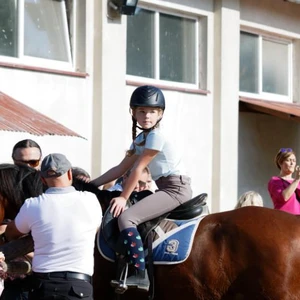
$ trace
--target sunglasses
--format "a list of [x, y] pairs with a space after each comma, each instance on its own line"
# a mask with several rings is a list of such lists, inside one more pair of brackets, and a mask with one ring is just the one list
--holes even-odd
[[279, 151], [282, 153], [291, 152], [293, 152], [292, 148], [281, 148]]
[[40, 162], [40, 159], [36, 159], [38, 160], [26, 160], [28, 161], [24, 160], [15, 160], [15, 162], [16, 162], [28, 165], [31, 167], [33, 167], [33, 168], [38, 166]]

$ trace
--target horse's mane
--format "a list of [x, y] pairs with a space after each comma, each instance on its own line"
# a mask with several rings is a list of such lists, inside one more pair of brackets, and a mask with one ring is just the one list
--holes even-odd
[[43, 184], [41, 180], [39, 172], [32, 168], [25, 166], [19, 166], [12, 164], [0, 164], [0, 194], [3, 198], [5, 210], [5, 218], [10, 219], [14, 219], [20, 208], [26, 199], [28, 198], [37, 196], [43, 193]]
[[[26, 199], [32, 197], [40, 196], [46, 188], [41, 179], [40, 172], [32, 168], [25, 166], [19, 166], [12, 164], [8, 164], [0, 164], [0, 199], [5, 210], [5, 219], [14, 219]], [[93, 192], [97, 197], [101, 205], [103, 212], [107, 209], [112, 198], [119, 196], [121, 192], [115, 191], [113, 192], [99, 189], [93, 184], [77, 178], [73, 178], [73, 185], [76, 190]]]

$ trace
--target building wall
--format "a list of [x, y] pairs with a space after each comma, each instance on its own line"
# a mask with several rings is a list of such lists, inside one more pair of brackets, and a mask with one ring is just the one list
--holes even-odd
[[[240, 112], [239, 117], [239, 146], [238, 169], [238, 194], [240, 195], [249, 190], [254, 190], [258, 192], [263, 196], [265, 205], [269, 207], [274, 207], [267, 191], [267, 185], [270, 178], [279, 174], [279, 171], [275, 165], [274, 158], [280, 148], [285, 147], [290, 147], [294, 149], [296, 153], [299, 153], [299, 135], [300, 125], [295, 122], [280, 119], [276, 117], [260, 114]], [[241, 23], [270, 33], [294, 38], [295, 47], [294, 58], [294, 72], [293, 77], [294, 81], [293, 102], [299, 102], [299, 90], [298, 86], [299, 80], [299, 58], [300, 54], [298, 41], [300, 30], [300, 5], [279, 0], [266, 0], [262, 1], [254, 0], [241, 0]]]
[[90, 168], [89, 159], [85, 158], [87, 153], [86, 148], [87, 141], [81, 138], [66, 136], [37, 136], [31, 135], [27, 133], [14, 132], [0, 131], [0, 139], [2, 147], [1, 146], [0, 163], [14, 163], [11, 157], [13, 146], [19, 141], [25, 139], [32, 139], [37, 142], [40, 146], [42, 150], [43, 157], [49, 154], [54, 152], [63, 153], [67, 156], [73, 166], [77, 166], [83, 168], [90, 173]]
[[299, 22], [300, 6], [294, 3], [286, 2], [282, 0], [240, 0], [241, 14], [241, 20], [247, 21], [266, 26], [273, 28], [275, 29], [273, 30], [292, 32], [300, 34]]
[[[297, 136], [299, 130], [298, 125], [272, 117], [254, 114], [238, 113], [239, 81], [239, 39], [240, 25], [254, 26], [280, 34], [289, 32], [295, 39], [300, 33], [300, 6], [279, 0], [230, 0], [180, 1], [140, 0], [140, 3], [185, 13], [207, 17], [207, 85], [208, 95], [163, 89], [166, 98], [167, 108], [161, 125], [166, 134], [173, 140], [177, 149], [182, 150], [188, 173], [192, 178], [192, 185], [194, 196], [203, 192], [208, 193], [208, 202], [212, 212], [227, 210], [233, 208], [239, 195], [244, 191], [252, 189], [259, 191], [267, 200], [266, 181], [275, 171], [272, 160], [279, 147], [297, 147], [299, 143]], [[81, 29], [78, 43], [77, 60], [89, 75], [85, 78], [81, 78], [0, 67], [1, 91], [59, 122], [83, 136], [87, 140], [70, 137], [31, 137], [41, 144], [45, 154], [54, 151], [64, 152], [74, 164], [84, 168], [96, 177], [118, 163], [123, 157], [131, 142], [131, 117], [128, 111], [129, 97], [136, 86], [126, 83], [126, 16], [112, 20], [107, 18], [106, 1], [86, 1], [86, 16], [80, 20], [86, 24], [86, 30]], [[28, 134], [0, 132], [0, 139], [6, 143], [6, 149], [0, 155], [0, 161], [10, 161], [11, 147]], [[82, 46], [81, 39], [86, 41], [85, 51], [81, 51]], [[147, 80], [142, 80], [139, 84], [148, 84]], [[300, 63], [295, 53], [295, 64]], [[295, 78], [300, 78], [296, 71]], [[276, 134], [276, 141], [274, 135], [274, 127]], [[294, 95], [298, 93], [295, 88]]]
[[[31, 139], [36, 141], [42, 139], [44, 153], [49, 153], [50, 149], [53, 152], [57, 146], [56, 152], [61, 151], [73, 159], [74, 163], [90, 171], [90, 161], [89, 154], [90, 148], [91, 126], [90, 121], [91, 99], [87, 99], [86, 95], [88, 78], [79, 78], [22, 70], [6, 68], [0, 68], [0, 73], [1, 91], [69, 128], [85, 138], [52, 136], [46, 137], [37, 137], [31, 135]], [[12, 148], [8, 145], [13, 145], [21, 139], [25, 138], [29, 135], [25, 133], [20, 134], [21, 138], [17, 139], [14, 137], [19, 136], [14, 133], [0, 132], [0, 134], [5, 136], [5, 143], [9, 149], [9, 155], [0, 153], [0, 161], [7, 161], [10, 157], [10, 152]], [[9, 135], [11, 142], [6, 141]]]
[[252, 190], [259, 192], [263, 197], [265, 206], [269, 207], [273, 207], [267, 188], [268, 182], [272, 176], [279, 176], [279, 171], [275, 164], [274, 159], [280, 148], [290, 147], [297, 153], [299, 153], [300, 137], [299, 139], [300, 125], [296, 122], [280, 119], [276, 117], [262, 114], [248, 113], [240, 113], [239, 124], [239, 162], [238, 166], [239, 178], [239, 195], [247, 191]]
[[[110, 20], [104, 16], [103, 21], [103, 29], [104, 34], [102, 42], [102, 64], [94, 67], [102, 69], [101, 94], [102, 103], [99, 112], [101, 116], [101, 141], [94, 148], [101, 148], [101, 156], [93, 155], [94, 167], [93, 172], [94, 176], [99, 175], [120, 162], [131, 143], [132, 122], [129, 112], [129, 99], [136, 86], [126, 84], [126, 17], [122, 15], [122, 19]], [[209, 203], [211, 203], [212, 159], [212, 143], [213, 121], [212, 117], [213, 101], [212, 94], [204, 95], [200, 94], [167, 90], [163, 90], [166, 100], [166, 109], [164, 117], [161, 123], [162, 130], [173, 140], [177, 148], [183, 151], [183, 159], [186, 165], [187, 172], [192, 178], [193, 196], [205, 192], [209, 194]], [[213, 71], [212, 56], [208, 63], [208, 90], [213, 90]], [[166, 8], [173, 5], [169, 2], [157, 1], [140, 1], [144, 3], [151, 2]], [[209, 42], [212, 48], [212, 38], [213, 34], [212, 17], [210, 16], [209, 24], [210, 36]], [[202, 4], [195, 6], [195, 0], [193, 13], [206, 13], [201, 10]], [[188, 10], [188, 5], [176, 5], [177, 11]], [[141, 80], [140, 84], [149, 84], [148, 80]]]

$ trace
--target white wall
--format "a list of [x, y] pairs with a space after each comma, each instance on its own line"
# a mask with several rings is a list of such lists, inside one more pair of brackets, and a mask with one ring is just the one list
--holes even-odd
[[84, 137], [89, 137], [89, 108], [91, 104], [91, 99], [87, 99], [86, 94], [89, 78], [79, 78], [67, 76], [43, 73], [29, 71], [9, 68], [0, 68], [0, 73], [1, 91], [21, 102], [62, 124]]
[[18, 141], [25, 139], [31, 139], [35, 141], [39, 144], [41, 148], [43, 153], [43, 157], [51, 153], [57, 152], [65, 154], [70, 161], [73, 166], [77, 166], [82, 168], [90, 173], [91, 171], [89, 160], [86, 157], [86, 142], [84, 139], [76, 137], [60, 136], [37, 136], [26, 133], [14, 132], [0, 131], [0, 138], [1, 148], [0, 159], [0, 163], [13, 163], [11, 156], [13, 147]]
[[[102, 56], [97, 63], [101, 62], [101, 87], [98, 94], [102, 100], [101, 107], [97, 107], [101, 121], [101, 140], [93, 147], [95, 155], [98, 148], [99, 155], [92, 156], [97, 168], [93, 168], [93, 176], [97, 176], [120, 162], [131, 143], [132, 122], [129, 112], [129, 99], [136, 86], [126, 85], [126, 17], [114, 20], [107, 19], [104, 12], [102, 26], [103, 38], [101, 46]], [[193, 196], [205, 192], [209, 194], [208, 202], [211, 203], [212, 136], [212, 111], [213, 103], [211, 94], [205, 96], [195, 93], [188, 93], [175, 91], [163, 90], [166, 100], [167, 108], [161, 126], [165, 133], [172, 138], [177, 147], [182, 149], [187, 171], [192, 178]], [[208, 87], [212, 89], [212, 56], [208, 62]], [[210, 20], [209, 26], [210, 34], [209, 43], [211, 43], [212, 32], [213, 28]], [[189, 1], [194, 3], [193, 8], [204, 7], [197, 2]], [[151, 84], [145, 80], [141, 79], [141, 84]], [[161, 1], [153, 1], [157, 4]], [[206, 7], [210, 1], [206, 1]], [[100, 68], [98, 64], [94, 68]]]
[[274, 28], [275, 29], [289, 32], [300, 33], [299, 19], [300, 11], [300, 5], [294, 3], [286, 2], [283, 0], [240, 0], [241, 20], [247, 21]]
[[86, 96], [87, 92], [88, 79], [84, 78], [79, 78], [14, 69], [6, 68], [0, 68], [0, 73], [1, 91], [22, 103], [34, 109], [58, 122], [79, 134], [87, 139], [73, 137], [57, 136], [45, 136], [43, 137], [35, 136], [25, 133], [20, 133], [0, 131], [1, 144], [5, 146], [5, 152], [1, 150], [0, 157], [0, 162], [6, 161], [10, 158], [13, 145], [20, 140], [28, 137], [38, 142], [45, 154], [52, 152], [61, 152], [66, 154], [74, 163], [90, 172], [91, 170], [90, 144], [91, 136], [91, 120], [90, 116], [91, 104], [91, 100]]
[[[271, 161], [278, 147], [297, 147], [299, 126], [272, 117], [243, 114], [238, 115], [239, 63], [238, 59], [240, 20], [261, 26], [267, 26], [275, 31], [286, 30], [300, 35], [300, 6], [280, 0], [203, 0], [171, 1], [143, 0], [144, 4], [149, 2], [170, 7], [175, 4], [177, 10], [183, 7], [189, 12], [189, 5], [194, 13], [199, 10], [208, 16], [207, 89], [211, 92], [206, 96], [192, 93], [164, 90], [167, 106], [164, 118], [161, 124], [163, 129], [174, 141], [176, 145], [184, 150], [184, 159], [189, 174], [192, 178], [192, 187], [195, 195], [204, 192], [209, 193], [208, 202], [214, 212], [233, 208], [239, 195], [250, 188], [257, 190], [266, 198], [265, 187], [266, 180], [276, 171]], [[87, 138], [87, 140], [70, 137], [31, 137], [41, 145], [45, 154], [54, 151], [64, 152], [74, 164], [87, 169], [94, 178], [119, 162], [123, 157], [131, 142], [131, 119], [128, 109], [129, 98], [135, 86], [126, 85], [126, 17], [110, 21], [106, 16], [106, 1], [86, 1], [86, 33], [86, 71], [90, 75], [86, 78], [80, 78], [5, 68], [0, 68], [1, 91], [48, 116]], [[6, 149], [0, 153], [0, 162], [10, 159], [12, 145], [26, 137], [27, 134], [0, 132], [0, 138]], [[290, 127], [288, 138], [285, 131]], [[274, 138], [273, 127], [277, 130]], [[148, 84], [146, 80], [140, 84]]]

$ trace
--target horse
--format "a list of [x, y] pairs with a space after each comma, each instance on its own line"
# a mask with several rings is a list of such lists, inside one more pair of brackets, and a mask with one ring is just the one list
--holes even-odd
[[[194, 237], [192, 250], [189, 256], [183, 263], [170, 265], [154, 265], [155, 288], [154, 295], [155, 300], [171, 299], [200, 300], [270, 300], [300, 300], [300, 294], [300, 218], [288, 213], [268, 208], [249, 206], [235, 210], [210, 214], [203, 218], [198, 227]], [[26, 197], [35, 196], [43, 190], [42, 183], [36, 182], [38, 189], [28, 188], [33, 186], [31, 180], [35, 180], [37, 175], [34, 170], [27, 173], [12, 167], [13, 171], [7, 166], [0, 165], [0, 198], [1, 218], [7, 217], [14, 218], [17, 209]], [[115, 279], [115, 264], [104, 259], [95, 246], [94, 260], [95, 258], [93, 281], [95, 300], [120, 298], [125, 300], [148, 299], [148, 294], [134, 289], [126, 291], [123, 295], [115, 295], [109, 283], [111, 279]], [[88, 190], [96, 194], [104, 211], [108, 207], [112, 195], [107, 191], [102, 191], [87, 183], [74, 181], [74, 186], [79, 189]], [[14, 193], [16, 188], [19, 193]]]
[[[182, 263], [174, 265], [156, 265], [154, 270], [155, 286], [154, 300], [173, 299], [198, 300], [270, 300], [300, 300], [299, 270], [300, 264], [300, 220], [297, 216], [281, 211], [263, 207], [248, 206], [235, 210], [211, 214], [207, 215], [200, 223], [195, 235], [192, 250], [187, 260]], [[93, 279], [94, 285], [94, 296], [96, 300], [105, 299], [114, 299], [113, 292], [109, 284], [111, 279], [115, 279], [115, 265], [102, 257], [95, 247], [95, 266]], [[83, 183], [82, 188], [77, 185], [78, 189], [89, 189], [96, 194], [105, 211], [108, 207], [110, 201], [99, 190], [95, 191], [87, 184]], [[128, 290], [121, 299], [148, 299], [148, 294], [136, 290]]]

